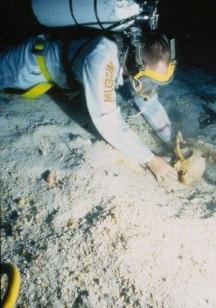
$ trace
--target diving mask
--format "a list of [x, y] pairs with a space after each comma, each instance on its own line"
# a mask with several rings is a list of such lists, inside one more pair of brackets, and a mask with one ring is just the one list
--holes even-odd
[[133, 76], [132, 81], [132, 85], [137, 94], [140, 95], [146, 99], [148, 99], [153, 95], [155, 94], [157, 90], [160, 85], [166, 85], [172, 81], [175, 68], [176, 64], [177, 63], [173, 60], [169, 65], [166, 73], [165, 74], [161, 74], [151, 69], [147, 69], [141, 70], [136, 74]]

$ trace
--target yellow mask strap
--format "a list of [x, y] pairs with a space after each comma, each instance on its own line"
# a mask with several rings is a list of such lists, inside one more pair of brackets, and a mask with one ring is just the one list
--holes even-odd
[[155, 70], [147, 69], [143, 70], [138, 72], [134, 77], [136, 79], [138, 79], [142, 77], [148, 77], [156, 81], [161, 82], [165, 82], [169, 81], [172, 77], [176, 66], [176, 62], [174, 61], [172, 61], [169, 65], [166, 74], [161, 74], [154, 71]]

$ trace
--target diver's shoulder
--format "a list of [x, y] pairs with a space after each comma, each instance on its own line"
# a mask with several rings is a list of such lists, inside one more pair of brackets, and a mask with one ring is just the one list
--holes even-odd
[[117, 47], [118, 49], [116, 42], [112, 37], [108, 37], [104, 35], [100, 35], [97, 39], [97, 45], [102, 47], [106, 49], [107, 49], [107, 53], [109, 50], [116, 50], [117, 52]]

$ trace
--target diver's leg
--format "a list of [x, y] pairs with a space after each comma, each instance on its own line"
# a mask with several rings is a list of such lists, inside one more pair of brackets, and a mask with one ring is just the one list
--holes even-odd
[[46, 82], [46, 80], [41, 73], [39, 68], [36, 62], [36, 58], [33, 52], [33, 47], [35, 43], [36, 37], [28, 40], [18, 46], [10, 48], [8, 51], [1, 53], [0, 58], [0, 89], [6, 89], [8, 88], [24, 90], [29, 88], [39, 83]]

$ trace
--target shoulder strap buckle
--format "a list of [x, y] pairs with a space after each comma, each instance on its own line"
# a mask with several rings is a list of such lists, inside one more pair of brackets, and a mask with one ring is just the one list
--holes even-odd
[[32, 52], [36, 55], [42, 55], [45, 45], [46, 41], [46, 39], [44, 35], [41, 35], [37, 37], [33, 47], [32, 50]]

